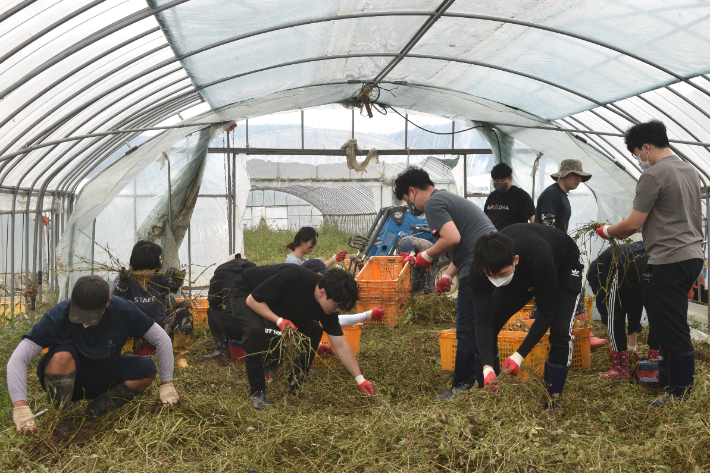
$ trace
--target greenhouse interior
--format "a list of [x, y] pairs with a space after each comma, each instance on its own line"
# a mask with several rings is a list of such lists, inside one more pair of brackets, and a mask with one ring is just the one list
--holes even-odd
[[[548, 177], [563, 159], [579, 159], [594, 178], [570, 194], [573, 211], [570, 228], [591, 220], [616, 222], [628, 214], [641, 169], [625, 149], [622, 134], [632, 124], [659, 118], [668, 126], [673, 152], [696, 168], [703, 188], [703, 211], [706, 216], [710, 167], [710, 80], [707, 76], [708, 36], [703, 22], [710, 9], [704, 2], [649, 3], [608, 1], [582, 2], [374, 1], [314, 2], [305, 7], [299, 2], [213, 2], [208, 0], [71, 2], [30, 0], [6, 4], [0, 16], [3, 55], [0, 59], [0, 237], [3, 304], [12, 309], [33, 280], [43, 290], [65, 292], [79, 276], [110, 267], [110, 256], [126, 254], [138, 238], [161, 242], [167, 263], [192, 268], [194, 289], [204, 288], [211, 274], [204, 269], [243, 249], [242, 228], [261, 224], [288, 229], [331, 222], [352, 233], [365, 231], [380, 208], [397, 204], [391, 192], [392, 179], [408, 165], [424, 166], [435, 178], [435, 184], [481, 204], [490, 190], [489, 171], [500, 162], [513, 166], [515, 184], [535, 197], [551, 183]], [[354, 138], [360, 158], [375, 148], [380, 158], [361, 170], [348, 164], [343, 147]]]
[[[38, 441], [0, 437], [0, 465], [45, 471], [172, 471], [170, 461], [192, 471], [636, 471], [706, 471], [709, 352], [708, 255], [710, 196], [710, 2], [703, 0], [309, 0], [5, 0], [0, 3], [0, 325], [3, 368], [23, 333], [70, 296], [76, 282], [90, 274], [117, 285], [137, 241], [156, 242], [162, 249], [161, 267], [185, 271], [177, 301], [205, 301], [216, 269], [238, 253], [248, 260], [257, 253], [244, 242], [254, 232], [278, 236], [269, 250], [278, 260], [300, 227], [337, 231], [351, 263], [369, 258], [388, 211], [411, 203], [395, 197], [394, 180], [411, 167], [425, 170], [436, 188], [455, 194], [465, 208], [481, 208], [496, 189], [490, 172], [500, 163], [512, 167], [512, 182], [535, 201], [556, 182], [563, 161], [576, 159], [591, 177], [570, 192], [569, 236], [590, 235], [581, 254], [585, 275], [606, 244], [604, 229], [633, 215], [638, 183], [649, 164], [627, 149], [626, 134], [632, 126], [656, 120], [666, 125], [671, 152], [698, 174], [704, 262], [690, 301], [685, 328], [692, 327], [698, 368], [693, 400], [666, 413], [640, 414], [631, 421], [621, 415], [642, 388], [629, 383], [603, 384], [589, 366], [608, 368], [607, 350], [587, 347], [585, 372], [571, 375], [565, 400], [571, 415], [559, 423], [530, 408], [549, 380], [512, 384], [504, 376], [498, 399], [483, 391], [433, 406], [431, 399], [448, 381], [441, 342], [459, 321], [453, 298], [415, 299], [396, 325], [367, 327], [358, 360], [377, 384], [377, 397], [361, 387], [365, 370], [344, 390], [345, 368], [319, 368], [315, 385], [332, 396], [317, 404], [291, 398], [269, 385], [276, 407], [268, 417], [257, 417], [253, 391], [248, 404], [241, 365], [207, 361], [213, 343], [207, 327], [196, 327], [188, 370], [175, 370], [182, 407], [163, 400], [163, 385], [157, 386], [166, 413], [145, 400], [113, 416], [105, 433], [95, 422], [57, 448], [46, 448], [54, 430]], [[48, 409], [36, 382], [22, 407], [33, 406], [27, 426]], [[416, 310], [450, 314], [451, 318], [406, 325]], [[9, 405], [9, 369], [1, 375], [0, 401]], [[604, 335], [598, 309], [584, 328]], [[525, 400], [502, 412], [505, 395]], [[591, 294], [585, 276], [577, 307]], [[60, 419], [50, 407], [47, 424], [55, 428]], [[149, 456], [149, 447], [165, 457], [166, 464]], [[10, 426], [9, 409], [0, 418]], [[630, 462], [623, 468], [612, 455]]]

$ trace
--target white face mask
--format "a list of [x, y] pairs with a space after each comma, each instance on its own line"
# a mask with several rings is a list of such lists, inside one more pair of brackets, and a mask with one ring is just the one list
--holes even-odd
[[649, 152], [647, 152], [647, 158], [646, 162], [642, 161], [640, 157], [641, 153], [637, 156], [636, 156], [640, 169], [641, 167], [642, 172], [650, 168], [651, 166], [650, 162], [649, 161]]
[[514, 269], [509, 276], [500, 278], [492, 278], [487, 276], [488, 278], [494, 286], [499, 287], [505, 286], [509, 284], [512, 280], [514, 276]]

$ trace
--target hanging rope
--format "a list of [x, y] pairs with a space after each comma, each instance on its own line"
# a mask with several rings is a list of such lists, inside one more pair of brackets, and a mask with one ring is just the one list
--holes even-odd
[[353, 170], [361, 174], [367, 173], [367, 167], [370, 162], [379, 163], [379, 157], [375, 148], [371, 149], [363, 162], [359, 163], [357, 160], [357, 153], [359, 150], [356, 139], [349, 139], [341, 147], [341, 149], [345, 149], [346, 153], [346, 160], [348, 168]]

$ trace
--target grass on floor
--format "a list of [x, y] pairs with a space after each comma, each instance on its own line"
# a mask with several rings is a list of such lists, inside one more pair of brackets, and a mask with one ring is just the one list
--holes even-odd
[[[244, 364], [221, 361], [198, 362], [199, 356], [212, 350], [206, 326], [196, 329], [189, 368], [176, 373], [176, 385], [183, 399], [177, 408], [160, 408], [157, 386], [152, 386], [144, 396], [95, 423], [87, 423], [82, 413], [85, 402], [75, 404], [75, 430], [71, 439], [64, 438], [55, 430], [57, 419], [53, 411], [38, 422], [42, 430], [37, 439], [4, 435], [0, 441], [0, 469], [11, 471], [243, 471], [260, 472], [283, 471], [625, 471], [702, 471], [710, 466], [708, 417], [710, 401], [710, 345], [697, 345], [697, 376], [693, 399], [681, 405], [653, 409], [642, 402], [653, 395], [637, 385], [600, 379], [594, 373], [608, 368], [609, 363], [605, 348], [593, 354], [592, 368], [571, 372], [563, 397], [564, 415], [550, 420], [539, 408], [545, 390], [537, 378], [522, 384], [508, 378], [497, 393], [477, 389], [451, 402], [435, 403], [430, 399], [447, 388], [452, 376], [440, 369], [437, 332], [452, 326], [428, 324], [397, 327], [365, 326], [359, 358], [363, 373], [376, 384], [379, 393], [373, 398], [364, 397], [341, 365], [318, 367], [305, 387], [316, 394], [304, 399], [282, 394], [283, 381], [270, 380], [267, 393], [275, 408], [267, 412], [254, 412], [248, 401]], [[5, 363], [23, 327], [3, 331], [0, 349], [0, 361]], [[33, 371], [29, 371], [30, 400], [34, 413], [47, 406]], [[0, 418], [1, 426], [13, 425], [8, 400]]]

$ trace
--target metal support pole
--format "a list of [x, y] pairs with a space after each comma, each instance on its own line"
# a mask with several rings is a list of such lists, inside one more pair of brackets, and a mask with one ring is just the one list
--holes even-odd
[[232, 204], [230, 210], [232, 214], [232, 229], [231, 227], [233, 246], [233, 253], [237, 253], [238, 249], [236, 245], [236, 229], [237, 225], [236, 216], [236, 204], [235, 206], [236, 198], [236, 154], [232, 153]]
[[351, 139], [354, 139], [355, 127], [355, 116], [354, 107], [351, 111]]
[[137, 223], [137, 178], [134, 178], [133, 185], [134, 194], [133, 195], [133, 211], [134, 233], [134, 244], [137, 237], [137, 228], [138, 230]]
[[[38, 302], [42, 303], [43, 279], [43, 273], [44, 275], [43, 266], [43, 243], [44, 237], [43, 212], [40, 212], [39, 219], [38, 243], [38, 247], [36, 253], [39, 260], [39, 269], [36, 273], [37, 277], [38, 293]], [[36, 262], [35, 262], [34, 268], [38, 267]]]
[[168, 178], [168, 225], [172, 234], [173, 229], [172, 222], [172, 198], [171, 175], [171, 166], [169, 156], [167, 160]]
[[301, 110], [301, 135], [302, 149], [305, 149], [304, 127], [304, 110]]
[[95, 251], [96, 228], [96, 219], [94, 219], [92, 223], [92, 227], [91, 240], [92, 238], [91, 247], [91, 275], [95, 274], [94, 273]]
[[405, 118], [404, 129], [405, 133], [404, 144], [405, 149], [409, 148], [408, 147], [408, 114], [405, 114]]
[[188, 240], [188, 299], [192, 299], [192, 285], [191, 268], [192, 264], [191, 255], [191, 220], [188, 226], [187, 232]]
[[[29, 208], [27, 208], [25, 220], [26, 223], [24, 227], [25, 233], [24, 255], [25, 263], [25, 291], [29, 288], [31, 274], [30, 273], [30, 253], [29, 248], [30, 230], [30, 224], [31, 220]], [[31, 197], [30, 193], [28, 192], [27, 198], [30, 199]]]
[[249, 148], [249, 123], [247, 118], [245, 121], [245, 138], [246, 148]]
[[467, 183], [467, 156], [465, 153], [463, 156], [463, 184], [464, 198], [466, 199], [468, 198]]
[[454, 149], [455, 149], [455, 121], [452, 121], [451, 126], [451, 134], [452, 132], [451, 139], [451, 148]]
[[10, 222], [10, 277], [11, 275], [10, 284], [10, 310], [11, 320], [14, 325], [14, 314], [15, 274], [15, 234], [16, 220], [17, 216], [14, 212], [10, 214], [11, 219]]
[[[225, 178], [226, 182], [226, 191], [227, 219], [227, 223], [229, 231], [228, 234], [228, 253], [231, 254], [233, 253], [233, 244], [231, 228], [232, 223], [231, 200], [232, 192], [231, 185], [232, 181], [231, 176], [231, 164], [229, 156], [226, 152], [224, 157], [225, 163], [226, 174]], [[229, 136], [228, 132], [226, 136]]]

